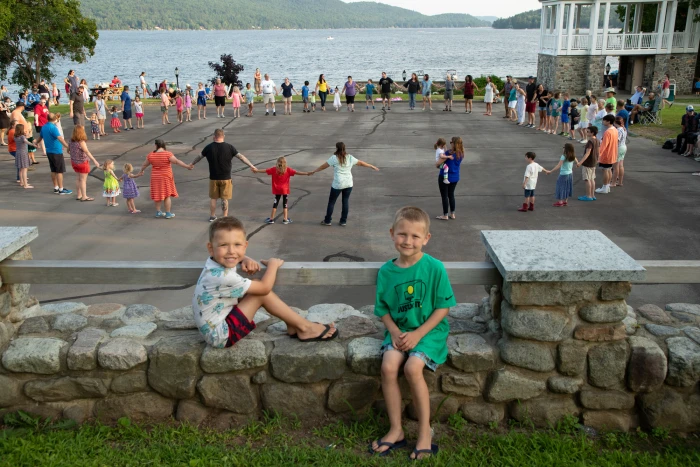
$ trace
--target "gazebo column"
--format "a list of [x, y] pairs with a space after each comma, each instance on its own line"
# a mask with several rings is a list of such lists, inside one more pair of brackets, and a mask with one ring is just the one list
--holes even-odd
[[657, 23], [657, 44], [656, 51], [657, 49], [657, 54], [661, 51], [665, 26], [666, 15], [666, 11], [668, 6], [668, 0], [663, 0], [659, 13]]
[[635, 4], [635, 12], [633, 22], [633, 27], [632, 32], [636, 34], [640, 33], [641, 27], [641, 22], [643, 6], [644, 4], [640, 3], [636, 3], [638, 4]]
[[590, 47], [590, 55], [596, 55], [596, 43], [597, 39], [599, 18], [600, 4], [600, 0], [595, 0], [595, 3], [593, 4], [590, 19], [590, 32], [591, 36]]
[[693, 35], [692, 32], [695, 25], [693, 19], [695, 15], [695, 11], [689, 5], [685, 29], [685, 33], [684, 48], [688, 49], [693, 47], [695, 45], [690, 42]]
[[671, 4], [671, 9], [670, 16], [667, 17], [666, 21], [666, 25], [664, 33], [669, 33], [669, 37], [667, 47], [668, 53], [672, 53], [671, 52], [673, 45], [673, 37], [675, 30], [675, 23], [677, 11], [678, 2], [674, 0]]
[[557, 32], [556, 36], [557, 38], [556, 55], [561, 55], [561, 38], [563, 34], [563, 27], [564, 5], [559, 3], [557, 6], [557, 15], [556, 28]]
[[567, 31], [568, 36], [567, 45], [567, 55], [570, 55], [572, 45], [573, 37], [574, 15], [574, 4], [570, 2], [569, 7], [569, 13]]
[[607, 41], [609, 25], [609, 19], [611, 7], [611, 2], [607, 1], [605, 4], [605, 10], [603, 27], [602, 50], [601, 49], [602, 55], [606, 55], [607, 45]]

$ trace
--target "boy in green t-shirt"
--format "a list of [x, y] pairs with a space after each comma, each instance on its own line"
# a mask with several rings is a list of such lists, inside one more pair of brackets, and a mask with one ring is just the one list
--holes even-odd
[[446, 318], [449, 307], [455, 305], [456, 301], [445, 268], [441, 262], [422, 252], [422, 248], [427, 244], [431, 236], [429, 232], [430, 221], [427, 213], [417, 207], [404, 207], [397, 212], [390, 233], [399, 257], [384, 264], [378, 272], [375, 314], [381, 318], [387, 329], [382, 348], [382, 388], [391, 425], [389, 432], [382, 438], [375, 441], [368, 447], [371, 453], [386, 455], [394, 449], [403, 447], [407, 445], [401, 423], [401, 393], [398, 382], [399, 371], [402, 365], [409, 385], [419, 424], [419, 432], [416, 447], [410, 457], [420, 459], [437, 453], [438, 447], [431, 443], [430, 410], [429, 390], [423, 375], [424, 366], [433, 371], [446, 361], [448, 353], [447, 344], [449, 325]]

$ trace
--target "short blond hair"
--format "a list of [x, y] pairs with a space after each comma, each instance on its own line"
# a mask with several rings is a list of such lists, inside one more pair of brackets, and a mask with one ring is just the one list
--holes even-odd
[[395, 215], [392, 227], [394, 230], [400, 221], [405, 220], [411, 222], [418, 222], [424, 224], [426, 233], [429, 233], [430, 229], [430, 217], [425, 211], [420, 208], [416, 207], [409, 206], [407, 207], [403, 207], [398, 210]]

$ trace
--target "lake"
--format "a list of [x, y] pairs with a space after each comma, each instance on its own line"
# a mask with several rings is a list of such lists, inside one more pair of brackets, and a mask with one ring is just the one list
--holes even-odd
[[390, 72], [395, 80], [401, 78], [401, 71], [421, 71], [442, 79], [447, 70], [455, 70], [460, 79], [467, 74], [478, 76], [487, 74], [525, 76], [536, 73], [539, 30], [500, 30], [488, 28], [461, 28], [457, 29], [359, 29], [337, 30], [256, 30], [234, 31], [101, 31], [94, 55], [86, 63], [76, 64], [66, 61], [57, 61], [53, 66], [57, 82], [62, 82], [69, 68], [75, 68], [79, 77], [87, 79], [90, 85], [111, 80], [115, 74], [132, 87], [138, 84], [138, 76], [144, 70], [151, 86], [164, 79], [175, 81], [174, 68], [179, 67], [181, 86], [211, 79], [214, 75], [207, 65], [209, 61], [218, 62], [221, 54], [231, 54], [237, 62], [246, 66], [240, 79], [251, 82], [256, 67], [269, 74], [279, 85], [287, 75], [300, 89], [303, 80], [315, 81], [324, 72], [330, 85], [341, 85], [350, 73], [358, 80], [379, 79], [382, 70]]

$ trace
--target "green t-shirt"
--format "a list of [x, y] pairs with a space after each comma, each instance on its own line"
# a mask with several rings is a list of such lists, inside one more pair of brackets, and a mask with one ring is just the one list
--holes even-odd
[[617, 99], [614, 97], [610, 97], [605, 100], [605, 104], [612, 104], [613, 108], [613, 112], [617, 106]]
[[[402, 332], [410, 332], [415, 330], [428, 320], [434, 310], [454, 306], [456, 302], [444, 265], [438, 260], [424, 253], [422, 258], [414, 265], [408, 268], [400, 268], [391, 260], [384, 264], [379, 271], [377, 281], [377, 291], [375, 305], [375, 315], [381, 317], [388, 313]], [[427, 334], [413, 350], [423, 352], [437, 364], [442, 364], [446, 361], [448, 353], [447, 340], [449, 333], [448, 319], [444, 319]], [[393, 342], [388, 330], [385, 334], [384, 346]]]

